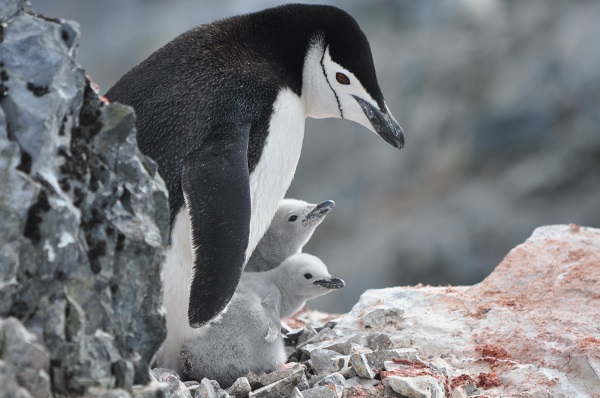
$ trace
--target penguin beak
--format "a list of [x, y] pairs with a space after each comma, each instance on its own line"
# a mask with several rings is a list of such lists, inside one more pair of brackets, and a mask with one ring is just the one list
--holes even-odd
[[403, 131], [401, 127], [391, 114], [388, 109], [383, 112], [376, 107], [365, 101], [359, 97], [353, 95], [353, 96], [360, 106], [374, 128], [374, 131], [388, 143], [398, 149], [400, 149], [404, 146], [405, 140]]
[[335, 206], [335, 202], [331, 200], [327, 200], [317, 204], [315, 208], [311, 212], [307, 214], [303, 221], [303, 224], [306, 224], [323, 219], [333, 208]]
[[331, 290], [343, 288], [345, 286], [345, 282], [341, 279], [339, 278], [333, 277], [329, 279], [324, 279], [318, 280], [313, 283], [315, 285], [319, 285], [328, 289], [333, 289]]

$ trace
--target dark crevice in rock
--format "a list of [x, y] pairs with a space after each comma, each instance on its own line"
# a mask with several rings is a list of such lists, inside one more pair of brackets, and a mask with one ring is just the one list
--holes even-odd
[[42, 190], [39, 195], [36, 203], [32, 206], [30, 208], [27, 215], [27, 219], [25, 225], [24, 235], [31, 240], [33, 244], [40, 243], [41, 237], [39, 226], [43, 220], [42, 215], [51, 209], [50, 208], [46, 192]]
[[47, 86], [38, 86], [31, 82], [27, 82], [27, 89], [32, 92], [35, 96], [40, 97], [45, 95], [49, 93], [49, 87]]
[[17, 167], [17, 169], [22, 171], [27, 174], [30, 174], [32, 165], [32, 159], [31, 155], [24, 150], [21, 150], [21, 161], [20, 163]]

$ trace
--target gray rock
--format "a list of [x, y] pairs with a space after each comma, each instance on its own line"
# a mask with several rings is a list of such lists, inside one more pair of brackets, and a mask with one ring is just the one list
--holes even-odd
[[218, 382], [213, 380], [209, 380], [205, 378], [202, 379], [198, 388], [194, 396], [196, 398], [229, 398], [229, 394], [224, 390], [220, 387]]
[[348, 365], [349, 356], [342, 356], [337, 352], [325, 349], [315, 349], [311, 354], [311, 360], [312, 366], [315, 372], [319, 375], [328, 374], [339, 371]]
[[306, 390], [302, 392], [303, 398], [342, 398], [342, 396], [344, 389], [342, 386], [332, 384], [328, 386], [320, 386], [311, 388]]
[[258, 375], [252, 372], [248, 372], [245, 377], [248, 381], [250, 385], [252, 390], [254, 390], [263, 387], [259, 380], [260, 378]]
[[345, 378], [341, 373], [337, 372], [330, 374], [322, 378], [315, 383], [314, 386], [325, 386], [329, 384], [337, 385], [342, 387], [346, 385]]
[[37, 342], [37, 337], [30, 332], [15, 318], [0, 319], [0, 380], [5, 381], [1, 385], [2, 392], [8, 396], [15, 395], [29, 396], [35, 398], [47, 398], [52, 397], [49, 373], [50, 361], [49, 354], [45, 348]]
[[382, 333], [374, 333], [367, 336], [367, 341], [366, 346], [373, 351], [385, 350], [390, 349], [399, 348], [401, 343], [397, 337], [392, 334]]
[[301, 351], [310, 354], [310, 351], [317, 348], [322, 348], [327, 345], [331, 343], [337, 336], [335, 332], [328, 328], [323, 329], [315, 335], [309, 338], [303, 342], [298, 344], [297, 348], [303, 350]]
[[303, 395], [301, 391], [296, 387], [295, 387], [292, 393], [291, 398], [303, 398]]
[[401, 377], [402, 376], [389, 376], [383, 379], [383, 384], [402, 396], [410, 398], [445, 398], [445, 388], [439, 380], [433, 377], [429, 376]]
[[357, 377], [356, 371], [350, 366], [349, 366], [342, 368], [339, 372], [345, 379], [349, 379], [352, 378]]
[[264, 385], [268, 385], [285, 378], [288, 377], [293, 374], [295, 370], [293, 369], [280, 369], [264, 375], [259, 378], [259, 382], [264, 386]]
[[364, 354], [353, 354], [350, 358], [350, 365], [355, 371], [358, 377], [369, 379], [374, 379], [376, 375], [371, 366], [371, 365]]
[[365, 314], [362, 318], [363, 323], [365, 328], [369, 329], [376, 328], [382, 328], [388, 326], [392, 326], [397, 328], [399, 324], [403, 321], [404, 315], [404, 310], [399, 308], [377, 308]]
[[[115, 386], [129, 390], [134, 383], [143, 385], [149, 382], [148, 363], [165, 336], [164, 318], [161, 312], [160, 266], [168, 232], [167, 192], [151, 163], [137, 149], [133, 111], [118, 104], [104, 105], [85, 81], [84, 72], [74, 60], [79, 38], [78, 27], [73, 23], [31, 15], [27, 1], [8, 0], [2, 3], [0, 14], [2, 18], [0, 105], [0, 294], [0, 317], [11, 315], [21, 320], [48, 350], [53, 393], [64, 395], [84, 395], [89, 391], [108, 391]], [[155, 394], [151, 388], [145, 394]]]
[[109, 390], [101, 390], [103, 389], [96, 390], [93, 388], [88, 391], [96, 398], [130, 398], [131, 394], [126, 390], [117, 388]]
[[159, 368], [154, 368], [151, 372], [158, 382], [163, 384], [165, 386], [166, 394], [166, 398], [191, 398], [192, 396], [188, 388], [180, 379], [179, 375], [174, 371], [169, 369]]
[[190, 394], [194, 395], [195, 391], [199, 388], [200, 384], [200, 383], [194, 380], [190, 380], [192, 381], [187, 381], [183, 382], [184, 386], [189, 390]]
[[300, 345], [306, 342], [310, 339], [317, 335], [316, 331], [311, 325], [307, 325], [302, 331], [299, 337], [298, 338], [297, 345]]
[[246, 377], [241, 377], [236, 380], [230, 387], [225, 390], [230, 396], [234, 396], [236, 398], [246, 398], [251, 391], [251, 385]]
[[347, 355], [358, 354], [369, 354], [373, 352], [371, 349], [363, 346], [352, 342], [352, 343], [349, 344], [349, 349], [347, 353]]
[[113, 363], [112, 371], [116, 378], [116, 386], [123, 389], [127, 390], [131, 389], [134, 380], [135, 372], [135, 368], [132, 362], [122, 359], [120, 359]]
[[249, 398], [267, 398], [286, 397], [292, 395], [295, 388], [301, 391], [308, 388], [308, 382], [302, 368], [301, 368], [292, 374], [284, 379], [258, 389], [249, 394]]
[[422, 363], [414, 348], [403, 348], [405, 349], [382, 350], [363, 354], [371, 369], [378, 372], [385, 368], [386, 361], [391, 368], [390, 362], [393, 363], [394, 358], [412, 362], [417, 362]]
[[31, 11], [31, 7], [28, 1], [24, 0], [4, 0], [0, 5], [0, 21], [5, 21], [11, 18], [20, 11]]

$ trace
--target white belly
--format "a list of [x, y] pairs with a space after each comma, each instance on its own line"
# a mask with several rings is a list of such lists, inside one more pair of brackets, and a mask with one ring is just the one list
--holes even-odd
[[301, 151], [304, 134], [305, 115], [302, 99], [288, 89], [281, 91], [274, 105], [274, 111], [270, 123], [270, 133], [264, 146], [260, 160], [250, 177], [250, 185], [252, 209], [250, 225], [250, 235], [246, 256], [247, 260], [268, 228], [277, 209], [279, 201], [283, 198], [293, 178]]
[[[278, 207], [278, 203], [284, 196], [293, 178], [300, 154], [304, 135], [305, 114], [302, 99], [288, 89], [283, 89], [274, 104], [274, 111], [270, 123], [270, 133], [264, 146], [260, 160], [250, 177], [251, 213], [249, 242], [246, 252], [247, 260], [266, 231]], [[189, 326], [187, 312], [193, 265], [191, 239], [191, 227], [188, 210], [184, 206], [176, 217], [171, 238], [172, 244], [167, 251], [162, 274], [164, 286], [163, 303], [166, 312], [167, 330], [167, 337], [157, 356], [157, 365], [179, 371], [177, 358], [183, 341], [193, 337], [195, 329]]]

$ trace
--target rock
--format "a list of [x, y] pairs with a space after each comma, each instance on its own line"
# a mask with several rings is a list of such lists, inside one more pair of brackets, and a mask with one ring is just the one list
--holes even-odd
[[50, 357], [47, 350], [37, 342], [37, 338], [22, 325], [19, 320], [12, 318], [0, 319], [0, 379], [2, 392], [8, 396], [24, 396], [36, 398], [48, 398], [52, 397], [49, 373], [50, 363]]
[[334, 339], [337, 337], [336, 333], [332, 330], [328, 328], [323, 329], [315, 335], [302, 342], [303, 343], [298, 344], [297, 348], [302, 349], [303, 352], [308, 353], [312, 350], [325, 347]]
[[339, 371], [344, 368], [348, 366], [349, 356], [342, 356], [337, 352], [325, 349], [316, 349], [310, 354], [311, 356], [312, 366], [315, 372], [319, 375], [328, 374]]
[[161, 368], [156, 368], [151, 371], [153, 375], [159, 383], [164, 383], [166, 386], [167, 394], [167, 398], [191, 398], [192, 396], [188, 388], [180, 379], [179, 375], [175, 372], [173, 370]]
[[318, 334], [317, 333], [316, 331], [311, 325], [307, 325], [302, 331], [299, 337], [298, 338], [297, 345], [301, 345]]
[[367, 347], [374, 351], [392, 349], [400, 347], [401, 345], [397, 338], [393, 335], [385, 333], [374, 333], [367, 336]]
[[294, 373], [294, 371], [298, 371], [298, 369], [294, 369], [290, 368], [291, 369], [280, 369], [273, 372], [267, 374], [259, 378], [259, 382], [264, 386], [270, 384], [288, 377]]
[[362, 316], [362, 320], [364, 327], [368, 329], [375, 328], [383, 328], [389, 326], [398, 328], [402, 327], [399, 324], [402, 320], [404, 316], [404, 310], [397, 308], [376, 308]]
[[134, 382], [135, 370], [134, 366], [132, 362], [120, 359], [113, 363], [112, 370], [115, 375], [116, 379], [116, 386], [125, 390], [130, 390]]
[[251, 391], [252, 390], [249, 382], [246, 377], [241, 377], [236, 380], [230, 387], [225, 390], [231, 396], [238, 398], [246, 398]]
[[387, 387], [389, 387], [400, 396], [410, 398], [445, 398], [445, 391], [444, 387], [440, 381], [434, 377], [426, 376], [403, 377], [397, 376], [389, 376], [383, 379], [383, 384]]
[[[485, 281], [473, 286], [447, 287], [401, 287], [367, 291], [349, 314], [341, 318], [335, 329], [340, 334], [351, 334], [359, 331], [381, 333], [378, 329], [366, 329], [363, 320], [364, 314], [383, 307], [404, 309], [403, 328], [391, 330], [388, 326], [381, 326], [399, 342], [404, 342], [418, 353], [400, 350], [406, 354], [405, 359], [385, 360], [386, 373], [381, 375], [383, 381], [391, 377], [447, 377], [451, 380], [462, 377], [469, 382], [461, 384], [464, 391], [477, 386], [473, 394], [502, 395], [528, 394], [532, 396], [547, 393], [553, 396], [593, 395], [597, 391], [600, 342], [596, 338], [600, 315], [594, 302], [600, 295], [600, 230], [572, 225], [539, 227], [526, 242], [514, 248]], [[371, 376], [367, 354], [355, 355], [351, 361], [360, 377]], [[448, 393], [463, 394], [456, 384]], [[393, 379], [395, 389], [400, 389], [397, 379]], [[417, 358], [429, 358], [423, 362]]]
[[327, 329], [323, 329], [320, 333], [297, 346], [303, 353], [310, 354], [315, 350], [320, 349], [326, 349], [331, 351], [335, 351], [342, 355], [350, 355], [351, 353], [360, 351], [361, 353], [370, 352], [371, 350], [365, 347], [366, 343], [366, 339], [365, 335], [361, 333], [345, 334], [339, 334], [338, 332]]
[[383, 369], [386, 362], [402, 361], [403, 362], [421, 362], [414, 348], [408, 348], [406, 349], [380, 350], [363, 354], [366, 361], [369, 365], [370, 370], [371, 368], [376, 374]]
[[344, 376], [337, 372], [328, 375], [322, 378], [315, 383], [315, 386], [325, 386], [331, 384], [335, 385], [342, 386], [342, 387], [346, 385]]
[[295, 388], [301, 391], [308, 388], [308, 383], [303, 368], [299, 367], [289, 376], [276, 382], [260, 388], [250, 393], [248, 398], [271, 398], [289, 396], [292, 394]]
[[344, 389], [342, 386], [332, 384], [328, 386], [320, 386], [311, 388], [306, 390], [302, 392], [303, 398], [342, 398], [343, 393]]
[[374, 379], [376, 374], [372, 368], [371, 365], [365, 355], [366, 354], [353, 354], [350, 359], [350, 364], [356, 373], [359, 377], [367, 379]]
[[229, 394], [224, 390], [220, 387], [218, 382], [204, 378], [202, 379], [198, 388], [194, 396], [196, 398], [229, 398]]
[[52, 393], [62, 395], [110, 394], [110, 388], [131, 389], [134, 383], [144, 385], [149, 382], [148, 364], [165, 336], [164, 316], [161, 311], [160, 267], [168, 234], [167, 191], [153, 164], [140, 153], [136, 144], [133, 110], [117, 104], [105, 105], [86, 81], [84, 72], [75, 61], [80, 32], [76, 24], [34, 15], [26, 1], [7, 0], [0, 9], [2, 18], [0, 112], [0, 253], [0, 317], [12, 316], [20, 320], [49, 354], [49, 375], [52, 382]]

